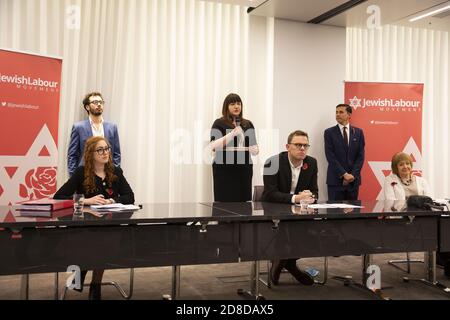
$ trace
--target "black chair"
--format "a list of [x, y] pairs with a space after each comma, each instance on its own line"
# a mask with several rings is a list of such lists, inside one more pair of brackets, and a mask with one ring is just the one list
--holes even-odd
[[[102, 281], [101, 286], [107, 286], [105, 285], [114, 286], [123, 298], [127, 300], [131, 299], [132, 295], [133, 295], [134, 277], [134, 268], [130, 268], [129, 277], [129, 293], [127, 294], [124, 290], [116, 281], [103, 282]], [[58, 273], [55, 273], [55, 297], [57, 297], [58, 287]], [[68, 289], [67, 285], [66, 285], [61, 295], [61, 300], [65, 300], [65, 297]], [[89, 284], [84, 284], [82, 288], [91, 286]]]
[[[115, 287], [124, 299], [129, 300], [132, 296], [133, 292], [134, 276], [134, 268], [130, 268], [130, 278], [129, 293], [127, 294], [124, 290], [118, 283], [114, 281], [106, 282], [102, 282], [101, 286], [107, 285], [111, 285]], [[29, 274], [23, 274], [21, 277], [21, 281], [20, 298], [23, 300], [29, 300]], [[59, 274], [57, 271], [54, 275], [54, 299], [57, 300], [59, 299]], [[61, 295], [60, 299], [64, 301], [68, 288], [68, 287], [64, 285], [64, 289]], [[89, 283], [82, 286], [85, 287], [89, 286]]]
[[[409, 274], [411, 273], [411, 263], [424, 263], [424, 261], [422, 260], [414, 259], [410, 259], [410, 253], [408, 252], [406, 252], [406, 259], [390, 260], [388, 262], [389, 265], [394, 267], [400, 270]], [[398, 265], [399, 264], [406, 264], [406, 269], [403, 268]]]

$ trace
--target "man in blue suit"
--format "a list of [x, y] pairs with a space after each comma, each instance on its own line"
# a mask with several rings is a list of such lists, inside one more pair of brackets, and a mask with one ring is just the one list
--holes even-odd
[[339, 124], [325, 130], [324, 135], [325, 151], [328, 164], [327, 176], [328, 200], [358, 200], [359, 187], [361, 183], [361, 170], [364, 162], [365, 142], [363, 131], [359, 128], [350, 126], [349, 122], [352, 112], [352, 108], [346, 104], [340, 104], [336, 106], [336, 119]]
[[120, 166], [121, 158], [119, 137], [117, 127], [114, 123], [104, 121], [102, 116], [104, 105], [104, 100], [100, 92], [92, 92], [87, 94], [83, 100], [83, 106], [88, 114], [89, 118], [86, 120], [75, 123], [72, 128], [68, 151], [68, 172], [71, 177], [77, 167], [82, 164], [83, 155], [85, 143], [87, 139], [93, 136], [101, 136], [106, 138], [110, 144], [114, 166]]

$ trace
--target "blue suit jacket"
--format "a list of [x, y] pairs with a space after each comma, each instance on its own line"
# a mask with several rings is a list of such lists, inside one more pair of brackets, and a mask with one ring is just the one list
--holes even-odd
[[326, 129], [324, 133], [325, 152], [328, 163], [327, 176], [326, 184], [332, 186], [342, 186], [342, 177], [346, 172], [351, 174], [356, 178], [352, 186], [359, 186], [361, 183], [361, 177], [360, 173], [364, 162], [364, 155], [365, 141], [363, 131], [359, 128], [351, 126], [349, 128], [350, 134], [348, 151], [345, 147], [343, 136], [337, 124], [336, 126]]
[[[92, 129], [89, 120], [84, 120], [74, 124], [72, 128], [68, 151], [68, 171], [70, 176], [72, 176], [77, 167], [82, 164], [83, 154], [86, 140], [93, 136]], [[103, 121], [104, 135], [110, 144], [112, 150], [111, 151], [113, 162], [115, 166], [120, 166], [121, 158], [119, 137], [117, 127], [114, 123]]]

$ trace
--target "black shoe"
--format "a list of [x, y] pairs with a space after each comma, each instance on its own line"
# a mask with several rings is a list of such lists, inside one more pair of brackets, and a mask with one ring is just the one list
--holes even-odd
[[93, 283], [90, 284], [89, 295], [89, 300], [101, 300], [101, 284]]
[[444, 270], [444, 275], [448, 278], [450, 278], [450, 260], [448, 260], [443, 264]]
[[270, 271], [269, 270], [271, 282], [275, 285], [278, 285], [281, 272], [283, 268], [284, 262], [283, 264], [282, 260], [274, 260], [273, 262], [272, 260]]
[[297, 266], [295, 262], [297, 260], [289, 260], [289, 262], [286, 266], [286, 268], [294, 277], [297, 281], [304, 285], [310, 286], [314, 284], [314, 280], [312, 276], [307, 273], [300, 270]]
[[442, 267], [445, 267], [446, 259], [445, 255], [439, 252], [437, 252], [436, 255], [436, 264]]
[[448, 252], [437, 252], [436, 255], [436, 264], [444, 268], [444, 274], [446, 277], [450, 277], [450, 253]]

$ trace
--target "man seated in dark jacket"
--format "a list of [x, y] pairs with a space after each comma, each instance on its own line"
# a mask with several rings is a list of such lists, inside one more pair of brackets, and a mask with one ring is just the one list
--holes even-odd
[[[281, 153], [268, 159], [265, 164], [264, 173], [264, 191], [262, 197], [262, 201], [271, 202], [290, 203], [295, 204], [306, 201], [312, 204], [318, 197], [317, 172], [318, 174], [317, 161], [314, 157], [307, 156], [307, 152], [310, 146], [307, 133], [298, 130], [293, 132], [289, 135], [286, 147], [287, 151]], [[273, 260], [270, 272], [273, 284], [278, 284], [280, 275], [283, 268], [287, 269], [295, 278], [299, 282], [306, 285], [312, 285], [314, 282], [312, 277], [307, 273], [300, 270], [296, 264], [297, 259]]]

